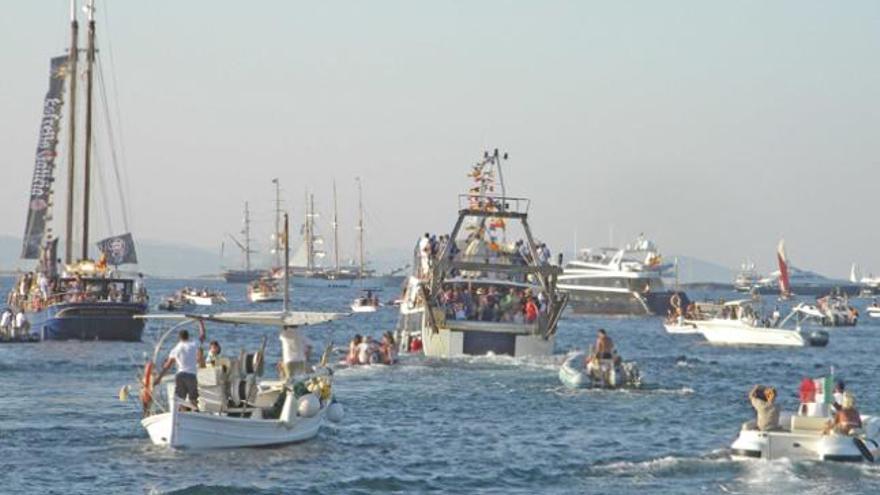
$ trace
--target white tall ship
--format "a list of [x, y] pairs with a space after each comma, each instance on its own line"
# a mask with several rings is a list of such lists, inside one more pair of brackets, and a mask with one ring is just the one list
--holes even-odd
[[400, 310], [399, 339], [404, 349], [412, 349], [411, 340], [420, 341], [424, 355], [445, 358], [473, 355], [545, 356], [553, 353], [558, 320], [567, 302], [567, 296], [557, 290], [556, 280], [561, 271], [560, 267], [543, 262], [528, 223], [529, 200], [505, 196], [501, 170], [501, 157], [497, 150], [492, 154], [486, 153], [470, 174], [475, 183], [468, 194], [460, 195], [458, 219], [448, 237], [438, 241], [435, 253], [426, 237], [420, 241], [417, 248], [414, 273], [408, 280]]
[[[662, 261], [662, 257], [654, 242], [641, 236], [635, 242], [622, 248], [591, 248], [582, 250], [576, 259], [567, 263], [563, 273], [559, 278], [559, 289], [569, 293], [574, 313], [628, 315], [666, 315], [674, 303], [688, 305], [686, 294], [665, 288], [662, 277], [673, 265]], [[677, 303], [673, 298], [677, 293], [679, 297]]]

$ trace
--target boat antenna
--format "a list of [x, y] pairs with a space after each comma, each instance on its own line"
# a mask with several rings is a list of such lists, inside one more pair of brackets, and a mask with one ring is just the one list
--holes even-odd
[[332, 225], [334, 234], [334, 256], [335, 270], [338, 277], [340, 267], [339, 264], [339, 248], [338, 225], [338, 216], [337, 193], [335, 178], [333, 181], [333, 206], [334, 204], [333, 223]]
[[244, 229], [242, 233], [244, 234], [245, 248], [245, 266], [246, 272], [251, 272], [251, 261], [250, 256], [251, 252], [250, 241], [250, 226], [249, 205], [247, 201], [245, 202], [244, 217]]
[[91, 163], [92, 142], [93, 71], [95, 56], [95, 24], [94, 15], [95, 9], [94, 0], [88, 0], [85, 9], [87, 13], [88, 23], [86, 78], [87, 85], [86, 92], [86, 104], [84, 169], [82, 242], [81, 251], [83, 260], [88, 259], [89, 217]]
[[363, 280], [364, 272], [364, 221], [362, 197], [362, 185], [360, 177], [355, 177], [358, 189], [358, 196], [359, 216], [358, 220], [359, 242], [359, 278]]
[[280, 246], [278, 241], [278, 237], [280, 233], [280, 220], [281, 210], [280, 203], [281, 205], [280, 196], [280, 183], [278, 178], [273, 178], [271, 183], [275, 184], [275, 229], [274, 233], [275, 237], [275, 244], [274, 248], [275, 258], [275, 264], [276, 266], [280, 265], [280, 261], [281, 255], [278, 251]]
[[69, 96], [67, 179], [66, 217], [65, 236], [65, 264], [71, 264], [73, 255], [73, 229], [75, 157], [76, 111], [78, 43], [78, 24], [76, 12], [75, 0], [70, 0], [70, 7], [71, 37], [68, 58]]
[[283, 240], [284, 262], [284, 290], [283, 311], [285, 315], [289, 312], [290, 286], [289, 279], [290, 275], [289, 264], [289, 218], [286, 212], [283, 215]]

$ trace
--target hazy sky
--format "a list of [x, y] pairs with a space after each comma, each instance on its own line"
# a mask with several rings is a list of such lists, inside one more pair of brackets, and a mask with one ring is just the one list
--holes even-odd
[[[273, 176], [281, 179], [288, 207], [300, 218], [304, 189], [315, 190], [323, 213], [328, 213], [332, 178], [337, 179], [346, 230], [354, 223], [355, 176], [363, 177], [370, 246], [410, 247], [420, 232], [451, 230], [459, 193], [467, 189], [467, 170], [486, 148], [498, 147], [511, 153], [505, 169], [508, 193], [532, 198], [532, 229], [557, 250], [571, 251], [575, 232], [580, 245], [607, 244], [611, 225], [616, 243], [646, 231], [666, 253], [688, 254], [734, 267], [747, 255], [769, 269], [779, 237], [784, 235], [794, 264], [838, 276], [847, 275], [851, 261], [880, 273], [877, 226], [880, 166], [880, 2], [776, 1], [733, 2], [687, 1], [442, 1], [260, 2], [151, 0], [98, 3], [99, 36], [106, 76], [117, 78], [135, 236], [217, 248], [225, 233], [239, 229], [243, 201], [250, 200], [263, 238], [269, 233]], [[68, 39], [67, 0], [5, 2], [0, 20], [0, 165], [2, 172], [0, 233], [21, 236], [49, 58], [64, 51]], [[116, 72], [109, 72], [110, 41]], [[351, 245], [354, 229], [341, 231]]]

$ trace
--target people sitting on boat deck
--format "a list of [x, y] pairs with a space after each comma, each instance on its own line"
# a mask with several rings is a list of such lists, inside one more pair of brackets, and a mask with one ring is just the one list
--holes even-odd
[[218, 341], [212, 340], [209, 345], [208, 354], [205, 361], [206, 366], [215, 367], [220, 357], [222, 349]]
[[197, 373], [198, 363], [202, 361], [202, 350], [198, 343], [190, 340], [189, 332], [184, 329], [179, 331], [179, 341], [171, 350], [161, 370], [154, 383], [158, 385], [163, 377], [172, 366], [176, 366], [175, 381], [175, 396], [181, 400], [188, 400], [194, 409], [198, 410], [198, 392]]
[[548, 304], [545, 297], [541, 292], [535, 297], [531, 290], [515, 287], [497, 287], [493, 286], [470, 289], [456, 285], [447, 288], [441, 293], [440, 302], [447, 320], [462, 320], [496, 322], [531, 323], [537, 320], [540, 315], [546, 313]]
[[613, 340], [609, 337], [604, 329], [600, 328], [597, 332], [597, 337], [593, 347], [594, 351], [594, 356], [599, 359], [612, 359], [614, 352], [614, 345]]
[[775, 404], [776, 390], [772, 387], [766, 387], [759, 385], [755, 385], [749, 393], [749, 399], [752, 406], [756, 412], [756, 419], [753, 425], [751, 422], [749, 425], [755, 427], [761, 431], [769, 431], [779, 429], [779, 407]]
[[861, 417], [855, 406], [855, 396], [848, 391], [843, 394], [840, 407], [835, 414], [833, 419], [829, 421], [824, 433], [827, 434], [833, 431], [838, 434], [849, 435], [854, 433], [862, 427]]

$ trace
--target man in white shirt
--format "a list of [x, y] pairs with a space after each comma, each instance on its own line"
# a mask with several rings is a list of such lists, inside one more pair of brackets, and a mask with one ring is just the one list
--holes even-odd
[[417, 245], [420, 258], [420, 270], [423, 277], [427, 276], [430, 268], [430, 258], [431, 254], [430, 235], [426, 232]]
[[189, 399], [194, 408], [198, 409], [198, 400], [197, 369], [202, 357], [202, 350], [196, 342], [190, 341], [189, 332], [184, 329], [179, 332], [179, 342], [170, 352], [155, 383], [159, 384], [162, 378], [172, 366], [176, 364], [177, 370], [175, 377], [175, 396], [182, 400]]
[[282, 374], [285, 379], [289, 379], [297, 373], [305, 373], [307, 370], [307, 363], [311, 344], [308, 338], [298, 328], [290, 327], [282, 330], [279, 336], [282, 348]]
[[13, 313], [11, 309], [7, 308], [0, 315], [0, 335], [11, 336], [11, 330], [13, 317]]
[[14, 335], [20, 337], [26, 336], [29, 332], [30, 324], [23, 310], [19, 309], [16, 314], [14, 320]]

